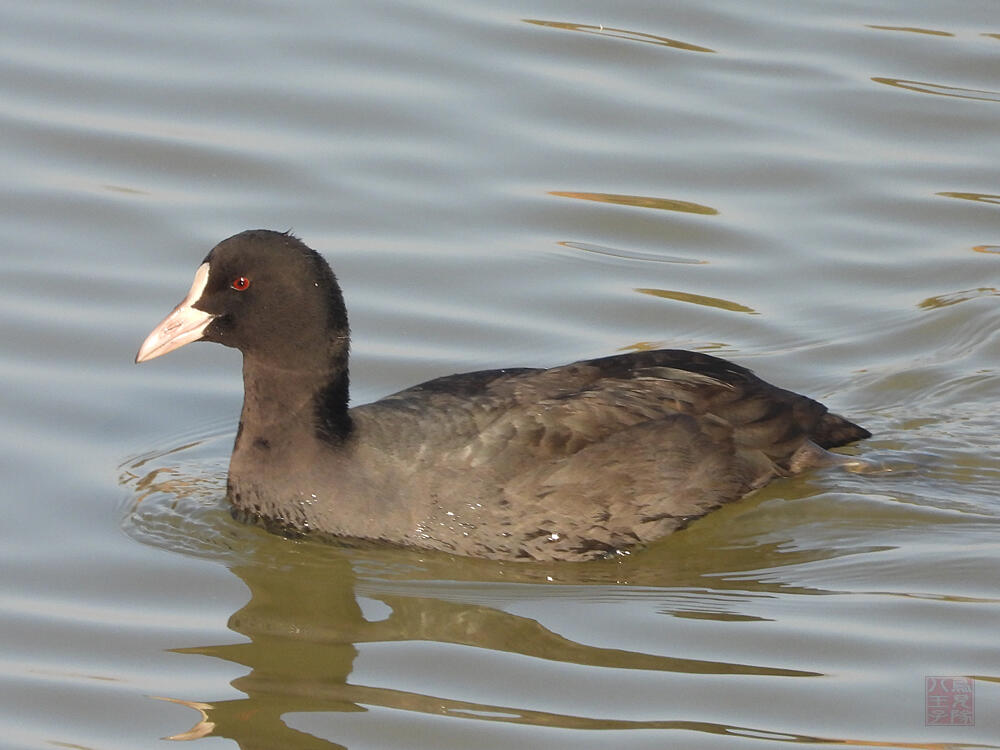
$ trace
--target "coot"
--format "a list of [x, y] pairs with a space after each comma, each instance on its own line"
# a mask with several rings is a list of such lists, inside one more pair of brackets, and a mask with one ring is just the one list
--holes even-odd
[[135, 360], [147, 361], [196, 340], [219, 342], [243, 352], [244, 403], [229, 469], [227, 494], [236, 516], [286, 534], [316, 533], [343, 539], [411, 546], [497, 559], [588, 560], [627, 550], [677, 531], [692, 520], [777, 478], [837, 459], [825, 450], [867, 437], [871, 434], [807, 397], [768, 384], [743, 367], [706, 354], [677, 350], [644, 351], [582, 361], [549, 369], [511, 368], [444, 376], [365, 405], [348, 408], [349, 321], [337, 279], [324, 259], [291, 234], [251, 229], [219, 242], [198, 269], [187, 297], [148, 335]]

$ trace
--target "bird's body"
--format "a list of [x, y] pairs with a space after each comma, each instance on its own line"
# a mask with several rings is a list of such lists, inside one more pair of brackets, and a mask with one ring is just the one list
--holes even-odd
[[244, 405], [229, 471], [228, 494], [237, 515], [286, 532], [320, 534], [442, 550], [459, 554], [504, 559], [589, 560], [655, 540], [779, 477], [828, 461], [827, 449], [869, 436], [868, 432], [806, 397], [772, 386], [741, 366], [704, 354], [675, 350], [634, 352], [547, 369], [493, 370], [438, 378], [366, 405], [347, 408], [348, 321], [338, 285], [322, 258], [291, 236], [257, 229], [223, 241], [206, 259], [187, 299], [150, 335], [136, 359], [142, 362], [200, 337], [239, 347], [244, 353]]

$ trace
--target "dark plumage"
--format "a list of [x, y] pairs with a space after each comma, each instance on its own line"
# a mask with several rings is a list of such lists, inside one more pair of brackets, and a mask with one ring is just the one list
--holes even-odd
[[517, 368], [440, 377], [366, 405], [348, 409], [348, 317], [337, 281], [323, 258], [289, 234], [255, 229], [222, 241], [206, 256], [188, 296], [147, 338], [135, 359], [142, 362], [200, 338], [238, 348], [244, 353], [244, 404], [229, 471], [228, 494], [236, 515], [288, 533], [312, 532], [502, 559], [591, 559], [658, 539], [713, 509], [741, 497], [771, 480], [834, 459], [825, 449], [868, 437], [869, 433], [808, 398], [768, 384], [740, 365], [693, 351], [661, 350], [618, 355], [547, 369]]

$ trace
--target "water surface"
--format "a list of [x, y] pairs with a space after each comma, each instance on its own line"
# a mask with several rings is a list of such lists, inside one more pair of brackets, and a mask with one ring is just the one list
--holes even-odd
[[[1000, 747], [1000, 465], [996, 459], [1000, 312], [1000, 190], [997, 143], [999, 26], [993, 2], [744, 3], [440, 2], [163, 3], [43, 2], [0, 5], [2, 244], [0, 391], [3, 524], [0, 528], [0, 744], [21, 748], [145, 748], [171, 737], [224, 748], [621, 748], [905, 747]], [[345, 290], [354, 332], [353, 398], [358, 404], [437, 375], [496, 366], [542, 366], [652, 346], [688, 347], [735, 359], [775, 383], [817, 397], [876, 433], [853, 451], [893, 470], [862, 476], [828, 470], [777, 483], [634, 555], [596, 564], [505, 564], [386, 549], [342, 549], [276, 538], [233, 522], [224, 508], [224, 475], [242, 394], [238, 353], [198, 344], [137, 369], [131, 359], [144, 334], [184, 295], [197, 264], [216, 241], [251, 226], [293, 230], [331, 260]], [[975, 725], [926, 725], [925, 676], [971, 677], [975, 686]]]

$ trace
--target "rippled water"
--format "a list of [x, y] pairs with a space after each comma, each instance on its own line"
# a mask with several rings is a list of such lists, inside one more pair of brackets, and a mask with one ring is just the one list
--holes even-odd
[[[997, 458], [1000, 241], [998, 18], [995, 2], [739, 3], [450, 2], [126, 4], [119, 2], [0, 3], [2, 246], [0, 385], [3, 523], [0, 527], [0, 744], [21, 748], [153, 748], [165, 737], [246, 748], [767, 747], [837, 744], [867, 747], [1000, 747], [1000, 465]], [[294, 230], [334, 263], [352, 312], [354, 401], [363, 402], [433, 376], [490, 366], [548, 365], [660, 344], [711, 351], [748, 365], [773, 382], [815, 396], [873, 430], [875, 438], [851, 450], [889, 469], [873, 476], [823, 472], [777, 483], [632, 556], [608, 563], [519, 565], [283, 540], [233, 522], [223, 505], [224, 475], [241, 398], [238, 354], [199, 344], [137, 369], [130, 361], [146, 332], [185, 293], [197, 263], [219, 238], [256, 226]], [[926, 676], [972, 677], [975, 725], [926, 725]]]

